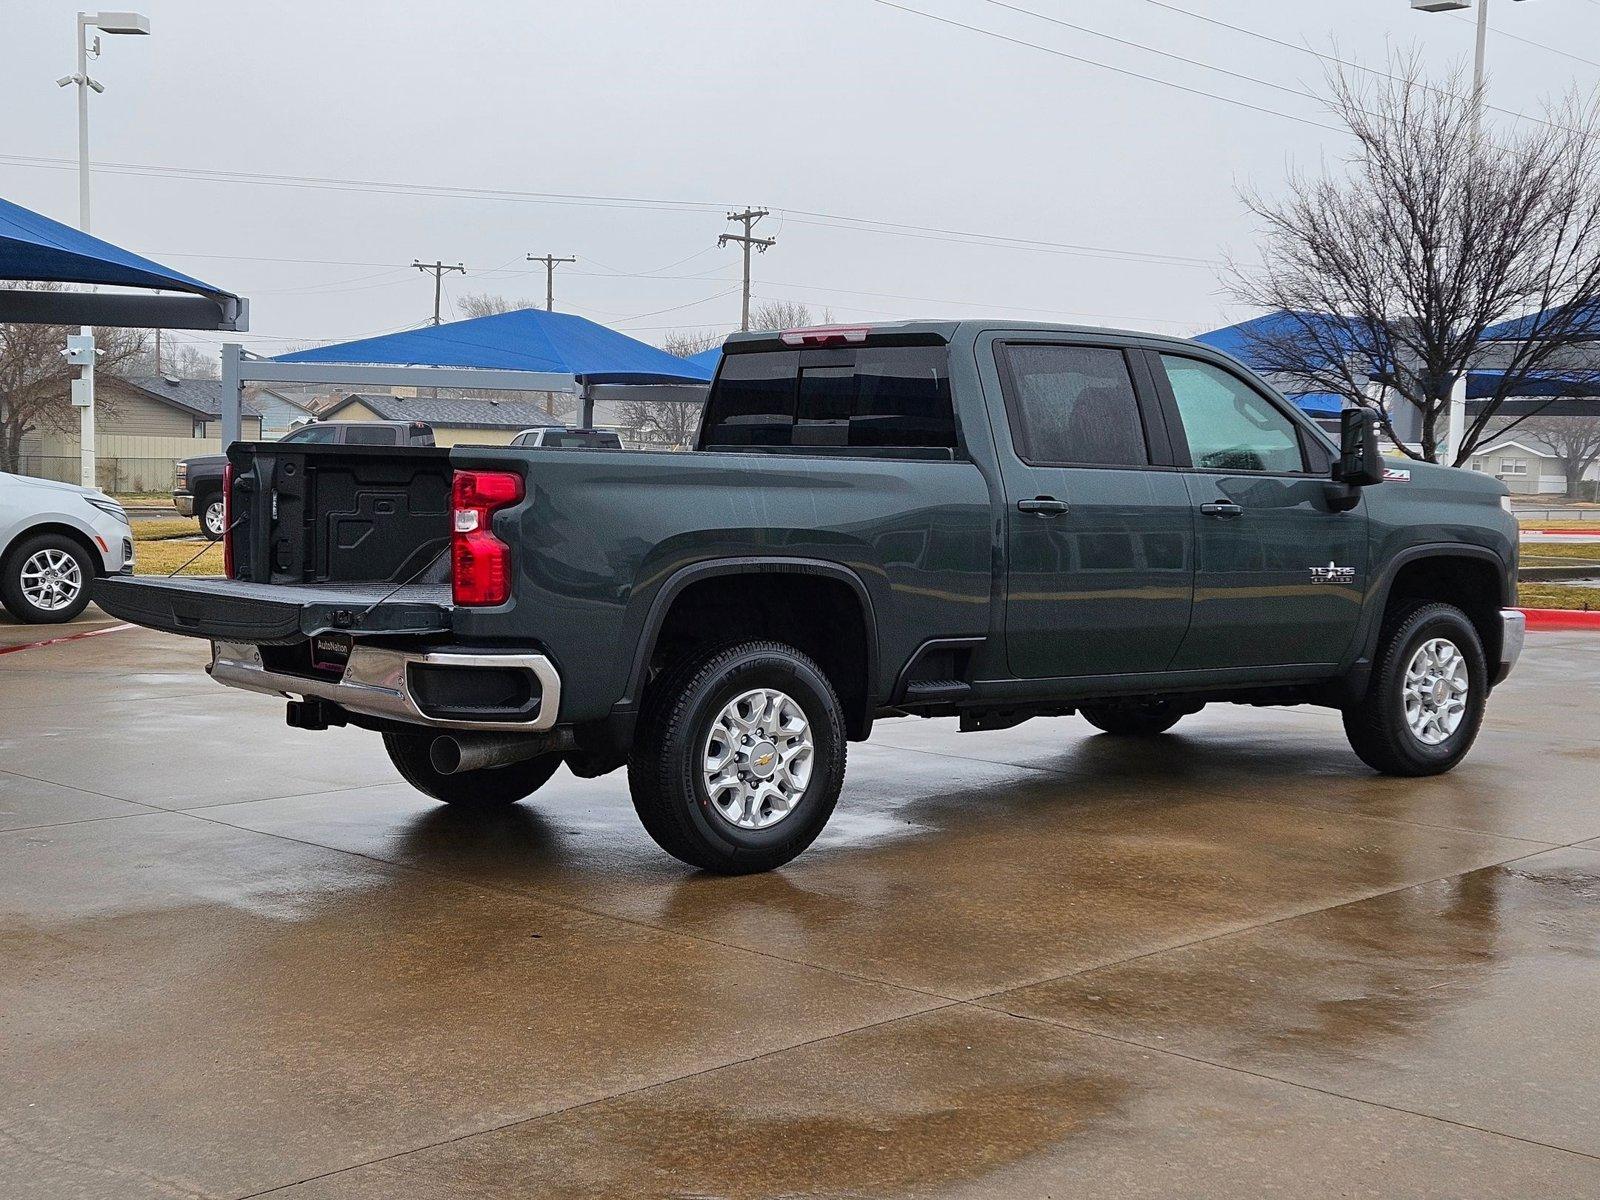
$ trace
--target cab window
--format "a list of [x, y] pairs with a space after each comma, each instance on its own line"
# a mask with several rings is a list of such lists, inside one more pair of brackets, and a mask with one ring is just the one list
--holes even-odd
[[1138, 403], [1123, 351], [1104, 347], [1014, 343], [1004, 346], [1005, 384], [1014, 445], [1020, 457], [1031, 465], [1145, 466], [1151, 462]]
[[1189, 449], [1192, 466], [1202, 469], [1276, 473], [1301, 473], [1306, 469], [1297, 425], [1264, 395], [1231, 373], [1200, 360], [1164, 354], [1159, 357], [1169, 383]]

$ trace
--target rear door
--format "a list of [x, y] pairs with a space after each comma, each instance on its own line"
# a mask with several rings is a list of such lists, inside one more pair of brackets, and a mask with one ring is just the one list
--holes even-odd
[[1188, 467], [1183, 474], [1196, 520], [1195, 604], [1189, 631], [1173, 663], [1174, 669], [1293, 666], [1339, 663], [1354, 637], [1368, 575], [1366, 506], [1340, 512], [1331, 505], [1329, 453], [1286, 409], [1286, 403], [1235, 372], [1197, 357], [1151, 352], [1148, 361], [1162, 397], [1175, 456]]
[[1006, 642], [1009, 667], [1017, 678], [1073, 677], [1162, 671], [1167, 667], [1186, 632], [1191, 607], [1193, 518], [1182, 475], [1161, 465], [1167, 458], [1165, 436], [1139, 354], [1112, 343], [1065, 339], [1054, 335], [994, 335], [979, 342], [980, 368], [991, 358], [1003, 397], [1011, 435], [996, 431], [1006, 501]]

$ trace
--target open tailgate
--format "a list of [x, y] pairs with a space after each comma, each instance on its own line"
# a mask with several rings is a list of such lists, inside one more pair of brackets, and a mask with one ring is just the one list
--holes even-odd
[[449, 583], [348, 583], [262, 584], [224, 578], [111, 576], [94, 580], [91, 595], [97, 605], [118, 618], [173, 634], [260, 644], [285, 644], [332, 631], [356, 634], [444, 634], [451, 629], [451, 589]]

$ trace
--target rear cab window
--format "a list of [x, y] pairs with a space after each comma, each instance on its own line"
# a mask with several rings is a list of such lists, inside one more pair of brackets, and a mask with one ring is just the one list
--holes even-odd
[[758, 450], [815, 454], [906, 451], [929, 457], [955, 457], [960, 445], [950, 386], [948, 346], [940, 345], [859, 346], [761, 350], [725, 354], [707, 403], [698, 447], [703, 450]]
[[1148, 440], [1127, 359], [1122, 348], [1013, 341], [1001, 346], [1002, 378], [1014, 448], [1021, 459], [1029, 465], [1143, 467], [1152, 462]]

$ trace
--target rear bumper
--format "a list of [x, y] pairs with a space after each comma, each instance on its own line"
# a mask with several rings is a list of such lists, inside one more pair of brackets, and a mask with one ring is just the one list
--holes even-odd
[[1526, 615], [1519, 609], [1503, 609], [1500, 614], [1502, 625], [1501, 647], [1498, 661], [1494, 672], [1493, 683], [1497, 685], [1507, 677], [1518, 660], [1525, 641]]
[[[340, 680], [322, 679], [268, 670], [256, 645], [221, 641], [213, 643], [213, 661], [207, 670], [217, 682], [233, 687], [280, 696], [317, 697], [355, 713], [442, 729], [540, 732], [553, 728], [559, 715], [561, 683], [559, 674], [546, 655], [517, 653], [470, 653], [446, 651], [407, 651], [354, 644]], [[537, 711], [525, 721], [479, 721], [456, 718], [442, 719], [428, 715], [419, 704], [410, 671], [417, 665], [442, 668], [506, 668], [527, 671], [537, 683], [540, 698]]]

